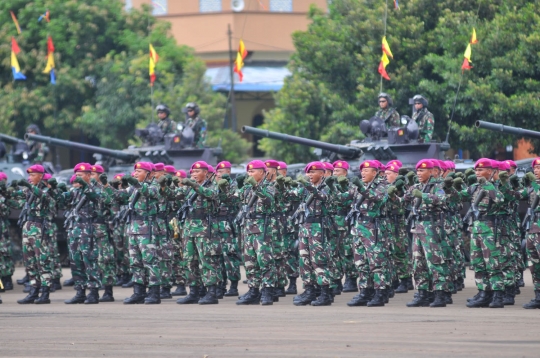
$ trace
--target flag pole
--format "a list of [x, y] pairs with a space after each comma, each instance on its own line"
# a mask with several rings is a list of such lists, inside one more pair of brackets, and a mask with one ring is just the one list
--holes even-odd
[[445, 142], [448, 143], [451, 126], [451, 125], [455, 111], [458, 96], [462, 82], [464, 71], [461, 71], [461, 73], [458, 85], [456, 92], [454, 101], [453, 105], [450, 119], [448, 123], [448, 128]]
[[228, 24], [228, 34], [229, 56], [230, 78], [230, 83], [231, 85], [229, 95], [231, 108], [230, 109], [231, 117], [230, 115], [231, 123], [231, 127], [232, 131], [237, 132], [237, 122], [235, 104], [234, 80], [234, 71], [233, 73], [234, 60], [232, 46], [232, 33], [230, 24]]
[[[387, 14], [388, 4], [388, 0], [386, 0], [385, 3], [384, 23], [384, 35], [382, 36], [386, 36], [387, 28]], [[378, 92], [382, 92], [383, 86], [383, 77], [381, 73], [380, 80], [380, 91]]]
[[153, 83], [151, 83], [151, 116], [152, 123], [156, 122], [155, 121], [154, 101], [154, 94], [153, 87]]

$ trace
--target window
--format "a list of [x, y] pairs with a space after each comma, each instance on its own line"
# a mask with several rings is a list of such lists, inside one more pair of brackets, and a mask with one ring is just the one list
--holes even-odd
[[217, 12], [222, 11], [222, 0], [199, 0], [200, 4], [200, 12]]
[[151, 3], [151, 4], [153, 7], [152, 15], [166, 15], [168, 12], [167, 0], [152, 0]]
[[125, 0], [125, 9], [126, 11], [130, 11], [132, 8], [133, 7], [132, 0]]
[[292, 0], [270, 0], [270, 11], [275, 12], [292, 12]]

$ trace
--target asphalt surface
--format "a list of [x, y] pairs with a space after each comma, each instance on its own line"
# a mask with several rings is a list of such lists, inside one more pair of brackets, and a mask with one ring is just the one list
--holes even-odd
[[[114, 288], [116, 302], [93, 305], [66, 305], [62, 302], [75, 294], [70, 286], [51, 294], [51, 305], [18, 305], [16, 300], [24, 297], [21, 286], [16, 285], [15, 290], [0, 294], [3, 302], [0, 306], [0, 357], [210, 357], [453, 357], [457, 356], [508, 357], [538, 357], [540, 353], [540, 310], [526, 310], [520, 307], [534, 296], [530, 274], [526, 274], [526, 286], [516, 300], [516, 305], [498, 309], [470, 309], [465, 306], [466, 298], [475, 294], [471, 271], [465, 289], [454, 296], [454, 304], [443, 308], [409, 308], [404, 305], [412, 299], [413, 292], [397, 295], [384, 307], [377, 308], [359, 307], [351, 308], [345, 305], [355, 293], [337, 295], [334, 305], [327, 307], [297, 307], [292, 304], [292, 297], [283, 298], [272, 306], [235, 306], [235, 298], [224, 298], [217, 306], [177, 305], [174, 300], [165, 300], [159, 305], [123, 305], [121, 301], [132, 293], [130, 289]], [[18, 267], [14, 278], [22, 278], [24, 270]], [[70, 271], [65, 269], [63, 279], [70, 277]], [[241, 294], [247, 290], [246, 285], [240, 285]]]

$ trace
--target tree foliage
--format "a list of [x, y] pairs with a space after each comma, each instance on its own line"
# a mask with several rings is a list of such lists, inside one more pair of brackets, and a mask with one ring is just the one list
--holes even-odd
[[[384, 80], [383, 90], [391, 95], [400, 114], [412, 114], [407, 100], [419, 92], [429, 99], [429, 108], [436, 118], [435, 139], [445, 140], [456, 91], [461, 79], [461, 88], [456, 106], [450, 139], [451, 147], [471, 150], [474, 156], [486, 155], [497, 145], [511, 144], [518, 139], [507, 135], [472, 128], [477, 119], [540, 130], [540, 122], [535, 120], [540, 113], [540, 64], [539, 1], [513, 0], [411, 0], [400, 2], [400, 10], [388, 9], [387, 38], [394, 56], [387, 68], [391, 81]], [[346, 135], [339, 136], [341, 145], [355, 133], [361, 120], [371, 117], [377, 109], [377, 95], [380, 89], [380, 76], [377, 71], [381, 53], [381, 41], [384, 31], [385, 0], [333, 0], [328, 13], [312, 6], [309, 16], [312, 22], [306, 31], [298, 32], [293, 35], [296, 52], [288, 63], [293, 75], [285, 81], [284, 87], [276, 96], [277, 108], [266, 113], [264, 128], [315, 139], [334, 138], [327, 133], [349, 126], [354, 129]], [[306, 161], [313, 158], [308, 148], [265, 139], [260, 144], [270, 156], [294, 160]], [[472, 47], [472, 70], [461, 72], [464, 51], [470, 38], [474, 26], [480, 42]]]
[[[248, 144], [238, 134], [217, 132], [222, 126], [227, 100], [221, 95], [213, 92], [205, 77], [205, 64], [195, 56], [192, 49], [178, 44], [169, 32], [171, 24], [154, 19], [148, 6], [125, 13], [122, 0], [92, 0], [88, 1], [66, 0], [8, 0], [0, 2], [0, 38], [4, 39], [0, 48], [1, 63], [0, 72], [0, 96], [6, 105], [0, 107], [0, 132], [22, 136], [27, 125], [35, 122], [49, 135], [66, 138], [77, 131], [98, 139], [102, 146], [121, 149], [134, 140], [135, 127], [143, 127], [155, 118], [152, 107], [148, 68], [148, 47], [151, 42], [161, 58], [156, 68], [157, 78], [154, 88], [154, 107], [161, 102], [168, 105], [175, 120], [184, 122], [181, 110], [188, 101], [195, 101], [200, 105], [203, 117], [209, 122], [209, 142], [217, 142], [217, 138], [224, 137], [222, 145], [226, 156], [230, 154], [241, 161], [247, 152], [237, 153], [238, 148]], [[50, 84], [48, 75], [42, 73], [45, 66], [47, 34], [52, 36], [56, 50], [55, 54], [57, 85]], [[22, 50], [18, 57], [22, 71], [27, 77], [26, 81], [12, 81], [10, 58], [11, 36], [15, 36]], [[15, 11], [22, 28], [22, 34], [17, 35], [9, 10]], [[36, 21], [48, 8], [51, 18], [50, 23]]]

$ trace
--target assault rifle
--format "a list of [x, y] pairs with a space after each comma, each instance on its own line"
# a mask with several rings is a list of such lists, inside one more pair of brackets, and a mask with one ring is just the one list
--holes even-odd
[[524, 231], [528, 232], [529, 231], [531, 226], [531, 222], [534, 216], [534, 213], [538, 206], [540, 202], [540, 195], [536, 195], [535, 199], [531, 206], [529, 207], [528, 208], [521, 227]]
[[[20, 227], [22, 227], [28, 219], [30, 209], [30, 205], [35, 201], [35, 196], [34, 192], [32, 192], [29, 199], [25, 202], [23, 209], [21, 211], [17, 224]], [[41, 185], [42, 181], [41, 180], [38, 184], [38, 189]], [[33, 190], [30, 187], [29, 190]]]
[[[411, 210], [406, 220], [406, 224], [413, 224], [415, 220], [418, 216], [418, 210], [420, 207], [422, 203], [422, 199], [420, 198], [415, 198], [411, 207]], [[422, 193], [429, 193], [429, 192], [435, 183], [429, 183], [431, 176], [430, 177], [428, 181], [424, 187], [422, 191]]]
[[[127, 208], [123, 213], [121, 220], [122, 222], [129, 223], [133, 220], [133, 217], [135, 209], [134, 208], [140, 197], [140, 192], [139, 188], [135, 188], [135, 192], [132, 199], [129, 203]], [[147, 173], [147, 175], [144, 182], [146, 182], [147, 176], [151, 173]], [[154, 177], [150, 183], [152, 183], [153, 182], [155, 178]]]
[[[345, 221], [349, 223], [351, 227], [352, 227], [360, 214], [360, 207], [363, 202], [366, 199], [362, 193], [355, 201], [345, 219]], [[375, 180], [375, 178], [367, 187], [365, 190], [370, 190]]]
[[485, 190], [482, 190], [477, 196], [463, 219], [463, 223], [469, 223], [470, 220], [472, 220], [472, 216], [473, 214], [475, 219], [479, 218], [479, 211], [478, 206], [487, 193]]
[[[193, 204], [197, 199], [199, 194], [195, 191], [194, 193], [190, 195], [180, 208], [177, 213], [177, 216], [182, 224], [184, 223], [186, 219], [188, 214], [192, 209]], [[213, 173], [210, 177], [205, 180], [201, 185], [203, 187], [207, 186], [208, 184], [212, 182], [213, 178], [215, 177], [215, 173]]]
[[[311, 193], [307, 200], [301, 203], [297, 209], [293, 214], [290, 219], [295, 222], [296, 226], [304, 223], [306, 219], [310, 214], [309, 207], [315, 198], [315, 193]], [[326, 185], [325, 183], [326, 177], [323, 177], [321, 182], [315, 189], [315, 191], [319, 191]]]
[[[234, 223], [240, 226], [241, 227], [243, 226], [248, 213], [258, 199], [257, 194], [256, 196], [254, 192], [255, 188], [252, 188], [251, 195], [249, 202], [245, 205], [242, 206], [237, 215], [234, 221]], [[268, 174], [267, 172], [263, 180], [260, 185], [262, 185], [266, 183], [269, 172]]]

